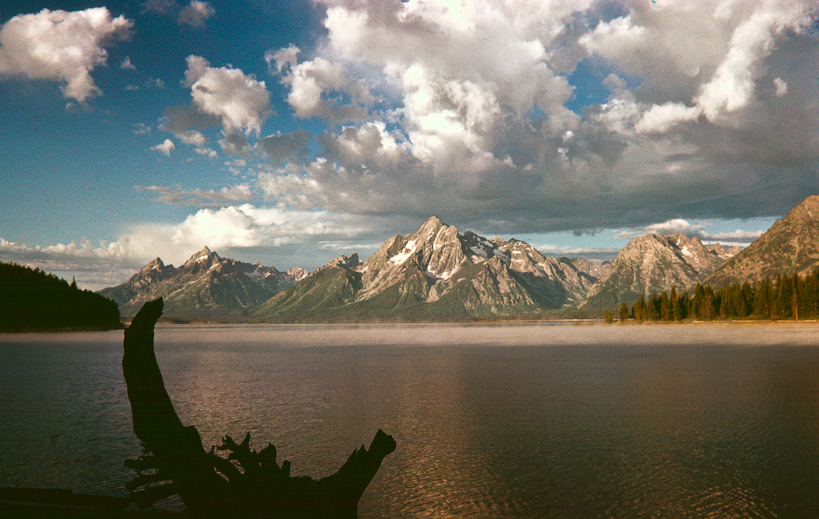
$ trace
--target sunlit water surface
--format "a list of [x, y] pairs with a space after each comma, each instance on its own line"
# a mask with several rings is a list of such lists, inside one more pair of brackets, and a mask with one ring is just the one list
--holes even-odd
[[[819, 325], [550, 326], [543, 324], [511, 325], [277, 326], [162, 326], [156, 331], [157, 355], [169, 392], [183, 423], [197, 425], [206, 446], [219, 443], [225, 433], [239, 439], [249, 430], [254, 447], [276, 443], [280, 459], [292, 460], [292, 474], [321, 477], [334, 473], [356, 446], [368, 444], [379, 427], [396, 437], [398, 448], [385, 462], [359, 504], [360, 518], [473, 518], [719, 517], [819, 517]], [[60, 487], [82, 492], [125, 496], [124, 484], [131, 476], [122, 461], [140, 453], [140, 446], [131, 429], [130, 412], [120, 367], [122, 332], [0, 335], [0, 486]]]

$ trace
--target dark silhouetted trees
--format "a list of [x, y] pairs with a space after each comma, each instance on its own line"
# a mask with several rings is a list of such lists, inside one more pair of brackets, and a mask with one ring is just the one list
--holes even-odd
[[86, 330], [104, 330], [121, 328], [119, 311], [116, 303], [90, 291], [76, 289], [76, 282], [69, 283], [53, 274], [15, 264], [0, 263], [0, 331], [12, 332], [25, 331]]

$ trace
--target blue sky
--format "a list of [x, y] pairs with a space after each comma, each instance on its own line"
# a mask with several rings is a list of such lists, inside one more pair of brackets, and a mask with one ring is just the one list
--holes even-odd
[[816, 1], [749, 2], [726, 0], [542, 1], [245, 1], [152, 0], [128, 2], [3, 2], [0, 18], [0, 260], [33, 264], [96, 289], [118, 283], [155, 256], [176, 264], [206, 245], [226, 256], [283, 268], [302, 266], [313, 269], [339, 254], [370, 255], [387, 236], [413, 231], [433, 213], [462, 230], [525, 239], [550, 254], [609, 258], [632, 237], [647, 232], [682, 232], [708, 241], [747, 244], [805, 197], [819, 193], [819, 100]]

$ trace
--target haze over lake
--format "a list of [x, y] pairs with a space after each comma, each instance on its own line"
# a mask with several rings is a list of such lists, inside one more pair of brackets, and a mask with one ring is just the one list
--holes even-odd
[[[320, 477], [333, 473], [356, 447], [369, 442], [379, 427], [395, 437], [399, 448], [388, 457], [359, 504], [359, 517], [589, 518], [594, 517], [811, 517], [819, 512], [819, 324], [786, 325], [556, 326], [541, 323], [505, 325], [231, 326], [159, 326], [156, 333], [157, 355], [167, 388], [182, 421], [199, 429], [205, 445], [218, 444], [225, 433], [239, 439], [249, 430], [256, 449], [273, 441], [282, 459], [293, 462], [292, 474]], [[0, 335], [0, 432], [5, 444], [0, 454], [0, 486], [61, 487], [80, 492], [122, 495], [131, 474], [121, 463], [141, 451], [132, 429], [120, 364], [122, 332], [95, 333]]]

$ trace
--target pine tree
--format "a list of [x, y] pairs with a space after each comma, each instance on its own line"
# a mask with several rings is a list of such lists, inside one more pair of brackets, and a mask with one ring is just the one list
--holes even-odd
[[659, 316], [662, 321], [669, 321], [673, 320], [673, 317], [670, 300], [667, 292], [663, 291], [660, 296], [659, 301]]
[[624, 322], [628, 320], [629, 316], [629, 312], [628, 305], [624, 302], [623, 302], [620, 307], [619, 312], [619, 318], [621, 322]]

